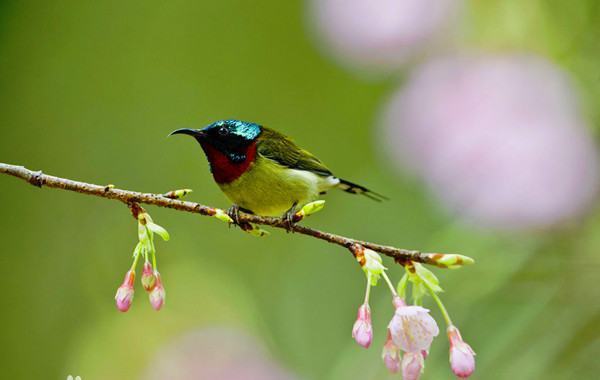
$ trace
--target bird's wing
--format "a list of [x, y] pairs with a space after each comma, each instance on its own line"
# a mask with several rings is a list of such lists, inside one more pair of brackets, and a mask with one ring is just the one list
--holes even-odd
[[259, 154], [289, 168], [308, 171], [323, 176], [328, 176], [332, 175], [331, 171], [316, 157], [309, 152], [299, 147], [290, 139], [286, 136], [278, 132], [268, 128], [263, 127], [262, 133], [259, 137], [257, 146]]

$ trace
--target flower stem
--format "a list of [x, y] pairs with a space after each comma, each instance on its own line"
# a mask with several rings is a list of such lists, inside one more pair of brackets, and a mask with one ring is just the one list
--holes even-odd
[[386, 282], [393, 296], [398, 296], [397, 292], [390, 280], [385, 271], [382, 271], [382, 276]]
[[424, 282], [425, 285], [428, 290], [438, 306], [441, 312], [447, 326], [449, 326], [453, 325], [453, 324], [449, 315], [443, 303], [437, 294], [428, 285]]
[[134, 271], [137, 265], [137, 263], [139, 259], [140, 255], [140, 251], [139, 250], [135, 252], [134, 259], [132, 265], [130, 269], [132, 271]]
[[154, 241], [153, 237], [153, 233], [147, 226], [146, 229], [149, 237], [150, 243], [151, 253], [150, 251], [152, 258], [152, 262], [154, 270], [157, 270], [157, 263], [156, 258]]
[[365, 296], [364, 304], [368, 304], [370, 295], [371, 283], [371, 281], [370, 276], [367, 276], [367, 286]]

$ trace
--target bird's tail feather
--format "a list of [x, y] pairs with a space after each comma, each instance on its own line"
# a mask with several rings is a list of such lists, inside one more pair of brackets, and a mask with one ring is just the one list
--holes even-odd
[[339, 179], [339, 183], [337, 186], [342, 190], [349, 193], [354, 194], [360, 194], [365, 196], [373, 200], [380, 202], [384, 200], [389, 200], [389, 198], [385, 196], [378, 193], [372, 191], [360, 185], [341, 179]]

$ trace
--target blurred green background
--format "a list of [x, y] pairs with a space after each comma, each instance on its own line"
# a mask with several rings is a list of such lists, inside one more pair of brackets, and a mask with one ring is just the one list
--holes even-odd
[[[195, 190], [189, 199], [224, 208], [230, 205], [213, 183], [200, 148], [190, 140], [165, 138], [174, 128], [202, 126], [219, 118], [249, 119], [279, 129], [319, 156], [341, 176], [363, 183], [392, 198], [386, 205], [341, 194], [329, 194], [325, 211], [305, 222], [312, 226], [372, 241], [428, 251], [457, 252], [476, 258], [477, 265], [456, 271], [436, 271], [447, 293], [443, 297], [457, 325], [477, 353], [476, 379], [592, 379], [600, 369], [600, 291], [598, 287], [600, 236], [600, 212], [582, 222], [551, 234], [498, 234], [463, 225], [447, 216], [416, 180], [396, 174], [374, 137], [377, 112], [389, 92], [397, 86], [397, 80], [370, 82], [341, 68], [321, 54], [307, 26], [304, 1], [121, 2], [47, 1], [29, 2], [6, 1], [0, 2], [0, 161], [74, 179], [155, 193], [187, 187]], [[374, 288], [372, 305], [376, 340], [366, 352], [352, 341], [350, 331], [364, 291], [364, 275], [346, 250], [312, 239], [275, 231], [268, 238], [256, 239], [208, 218], [156, 208], [147, 208], [156, 222], [171, 231], [172, 241], [158, 244], [159, 264], [168, 296], [165, 309], [154, 313], [139, 286], [133, 307], [126, 315], [115, 311], [113, 295], [127, 269], [136, 240], [136, 224], [123, 204], [61, 191], [38, 189], [6, 176], [0, 178], [1, 289], [2, 293], [0, 374], [7, 379], [64, 379], [69, 373], [87, 379], [139, 379], [160, 348], [187, 332], [205, 326], [235, 326], [260, 340], [279, 364], [302, 379], [389, 378], [379, 356], [386, 325], [393, 312], [385, 288]], [[545, 54], [568, 70], [580, 87], [585, 108], [597, 131], [600, 90], [600, 4], [596, 1], [499, 1], [469, 2], [461, 34], [468, 46], [496, 49], [527, 49]], [[434, 342], [423, 379], [452, 378], [447, 361], [447, 343], [443, 335]], [[387, 262], [393, 277], [398, 280], [402, 269]]]

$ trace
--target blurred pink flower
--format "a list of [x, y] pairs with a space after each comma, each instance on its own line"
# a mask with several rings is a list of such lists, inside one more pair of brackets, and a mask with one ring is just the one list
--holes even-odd
[[241, 331], [235, 329], [222, 327], [218, 328], [213, 327], [190, 331], [181, 337], [159, 349], [151, 360], [142, 379], [147, 380], [194, 380], [199, 379], [222, 380], [291, 380], [296, 377], [281, 367], [265, 350], [262, 344], [254, 338]]
[[371, 315], [369, 305], [365, 303], [359, 307], [358, 311], [357, 318], [353, 326], [352, 332], [352, 336], [359, 345], [365, 348], [367, 348], [371, 345], [373, 334], [371, 319]]
[[420, 377], [424, 367], [424, 355], [420, 352], [408, 352], [403, 355], [401, 364], [402, 368], [402, 380], [418, 380]]
[[450, 363], [453, 373], [460, 378], [468, 378], [475, 371], [475, 353], [469, 345], [463, 341], [459, 331], [455, 326], [448, 326], [447, 332], [450, 343]]
[[420, 175], [448, 208], [469, 221], [493, 227], [510, 229], [547, 227], [579, 215], [587, 210], [597, 191], [599, 168], [596, 148], [579, 111], [571, 83], [561, 70], [544, 59], [526, 55], [449, 57], [431, 61], [416, 70], [402, 89], [391, 98], [383, 117], [384, 133], [382, 139], [398, 162]]
[[438, 37], [442, 36], [463, 2], [459, 0], [312, 0], [312, 14], [317, 28], [335, 54], [355, 65], [384, 69], [395, 68], [415, 55], [423, 52]]
[[429, 310], [419, 306], [410, 305], [412, 306], [401, 306], [396, 308], [394, 316], [388, 326], [393, 341], [395, 345], [405, 352], [418, 352], [420, 355], [423, 350], [428, 351], [433, 340], [439, 333], [439, 329], [435, 320], [429, 314]]
[[135, 273], [133, 270], [129, 270], [126, 274], [123, 282], [116, 292], [115, 298], [116, 306], [120, 312], [124, 312], [128, 311], [132, 303], [134, 295], [134, 286]]

